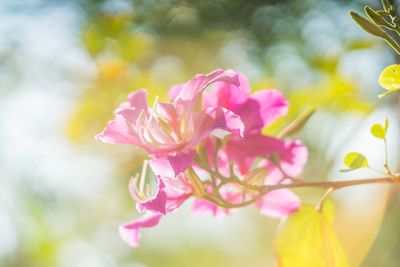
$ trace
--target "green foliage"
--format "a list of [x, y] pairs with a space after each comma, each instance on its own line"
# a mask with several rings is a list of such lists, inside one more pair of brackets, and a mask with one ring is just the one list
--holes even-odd
[[350, 169], [342, 170], [340, 171], [345, 172], [368, 167], [368, 161], [366, 157], [360, 153], [356, 152], [349, 152], [344, 158], [344, 164]]
[[385, 119], [385, 124], [384, 126], [380, 124], [376, 124], [372, 125], [371, 130], [371, 134], [375, 137], [379, 139], [386, 139], [386, 135], [388, 127], [388, 119]]
[[380, 98], [397, 91], [400, 90], [400, 65], [396, 64], [387, 67], [382, 71], [379, 77], [379, 84], [385, 89], [389, 91], [382, 94], [378, 96]]
[[391, 5], [389, 1], [382, 0], [383, 10], [375, 10], [368, 6], [365, 7], [364, 11], [368, 18], [362, 16], [355, 12], [350, 12], [350, 15], [355, 22], [363, 29], [370, 34], [378, 37], [383, 39], [395, 50], [397, 54], [400, 54], [400, 46], [396, 39], [391, 36], [391, 34], [396, 34], [400, 37], [400, 27], [398, 15], [396, 13], [396, 9], [394, 5]]

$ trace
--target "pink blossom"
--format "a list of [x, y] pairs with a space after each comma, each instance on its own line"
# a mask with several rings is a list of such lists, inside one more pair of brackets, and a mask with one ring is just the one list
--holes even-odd
[[[145, 161], [142, 174], [133, 178], [129, 186], [129, 192], [137, 204], [135, 208], [145, 216], [120, 226], [119, 231], [122, 239], [132, 246], [138, 246], [140, 237], [139, 229], [157, 226], [162, 217], [176, 210], [189, 198], [194, 197], [193, 213], [211, 212], [214, 216], [222, 216], [230, 214], [233, 208], [253, 204], [259, 209], [261, 214], [276, 218], [287, 216], [298, 209], [300, 204], [299, 198], [292, 192], [286, 189], [275, 190], [266, 193], [257, 189], [270, 185], [287, 184], [300, 175], [307, 160], [308, 152], [305, 146], [298, 140], [283, 140], [262, 134], [262, 130], [287, 113], [288, 103], [282, 93], [275, 89], [263, 90], [250, 94], [250, 87], [245, 75], [232, 71], [217, 70], [209, 74], [196, 75], [193, 79], [184, 84], [172, 86], [168, 94], [171, 99], [171, 103], [163, 103], [156, 100], [152, 108], [148, 108], [146, 91], [142, 90], [129, 94], [127, 102], [122, 103], [115, 111], [115, 117], [96, 138], [104, 142], [114, 144], [131, 144], [142, 148], [149, 154], [150, 162]], [[155, 186], [145, 181], [147, 163], [155, 174]]]
[[96, 136], [97, 139], [107, 143], [116, 144], [131, 144], [143, 148], [153, 159], [150, 164], [156, 173], [169, 177], [174, 177], [189, 167], [192, 161], [192, 151], [201, 141], [217, 129], [226, 131], [241, 136], [244, 127], [240, 117], [223, 107], [201, 107], [202, 95], [206, 87], [220, 81], [240, 87], [240, 82], [236, 72], [229, 70], [217, 70], [209, 74], [196, 76], [185, 84], [174, 87], [174, 100], [170, 103], [163, 103], [156, 100], [152, 108], [147, 107], [147, 91], [141, 90], [128, 95], [128, 101], [121, 104], [115, 112], [115, 119], [110, 122], [102, 133]]

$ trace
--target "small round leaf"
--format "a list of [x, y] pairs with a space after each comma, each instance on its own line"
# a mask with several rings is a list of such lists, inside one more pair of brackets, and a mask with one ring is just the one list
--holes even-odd
[[386, 137], [386, 129], [380, 124], [374, 124], [371, 128], [371, 132], [374, 137], [381, 139], [385, 139]]
[[379, 77], [379, 84], [384, 88], [387, 90], [391, 91], [396, 90], [400, 90], [400, 65], [396, 64], [387, 67], [382, 71]]
[[344, 158], [344, 164], [349, 168], [353, 170], [354, 169], [356, 169], [368, 167], [368, 162], [367, 158], [363, 155], [357, 152], [349, 152]]

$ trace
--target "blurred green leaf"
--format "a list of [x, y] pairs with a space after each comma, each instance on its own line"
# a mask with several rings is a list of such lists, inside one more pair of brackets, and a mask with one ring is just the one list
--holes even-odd
[[335, 231], [332, 226], [333, 210], [331, 202], [326, 202], [322, 211], [318, 211], [314, 206], [308, 205], [303, 206], [299, 211], [290, 216], [281, 229], [275, 241], [275, 249], [277, 254], [279, 267], [349, 267], [347, 258]]
[[356, 169], [368, 167], [368, 161], [366, 157], [360, 153], [356, 152], [349, 152], [344, 158], [344, 164], [350, 169], [346, 170], [341, 170], [342, 172], [355, 170]]
[[278, 138], [284, 138], [291, 135], [296, 133], [300, 131], [305, 125], [311, 117], [315, 112], [317, 110], [314, 108], [312, 108], [307, 110], [301, 114], [295, 119], [286, 127], [278, 134]]

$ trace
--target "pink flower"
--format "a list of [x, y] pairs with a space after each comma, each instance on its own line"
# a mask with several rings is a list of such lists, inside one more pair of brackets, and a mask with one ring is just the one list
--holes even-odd
[[236, 135], [242, 135], [244, 127], [240, 117], [223, 107], [216, 106], [212, 107], [202, 107], [202, 98], [203, 92], [208, 86], [220, 81], [240, 87], [240, 83], [237, 72], [217, 70], [209, 74], [196, 76], [185, 84], [173, 87], [173, 103], [163, 103], [156, 100], [152, 108], [147, 107], [147, 96], [146, 91], [142, 90], [133, 93], [128, 96], [128, 101], [121, 104], [115, 112], [115, 119], [110, 122], [102, 133], [96, 136], [97, 139], [107, 143], [116, 144], [131, 144], [145, 149], [152, 158], [150, 165], [157, 174], [172, 178], [185, 170], [191, 165], [193, 158], [193, 150], [203, 139], [208, 137], [214, 130], [223, 130]]
[[[169, 90], [170, 103], [163, 103], [156, 100], [152, 108], [147, 106], [147, 95], [144, 89], [130, 94], [127, 102], [122, 103], [115, 111], [115, 119], [109, 122], [103, 133], [97, 135], [97, 139], [110, 144], [130, 144], [143, 148], [149, 155], [151, 161], [145, 161], [142, 174], [133, 178], [129, 186], [129, 191], [136, 204], [137, 211], [146, 214], [138, 219], [120, 226], [119, 231], [122, 239], [132, 246], [138, 246], [140, 237], [140, 229], [153, 227], [157, 225], [162, 217], [176, 210], [191, 197], [195, 197], [193, 213], [211, 212], [213, 216], [222, 216], [230, 214], [232, 209], [253, 204], [259, 209], [261, 214], [276, 218], [287, 216], [299, 208], [300, 200], [294, 193], [287, 189], [280, 189], [265, 193], [269, 185], [287, 184], [299, 176], [307, 160], [307, 149], [297, 140], [282, 140], [261, 134], [263, 129], [288, 112], [288, 103], [281, 92], [275, 89], [259, 91], [251, 94], [248, 81], [242, 74], [232, 71], [217, 70], [209, 74], [196, 75], [193, 79], [184, 84], [174, 86]], [[146, 168], [149, 163], [155, 175], [155, 186], [145, 182]]]

